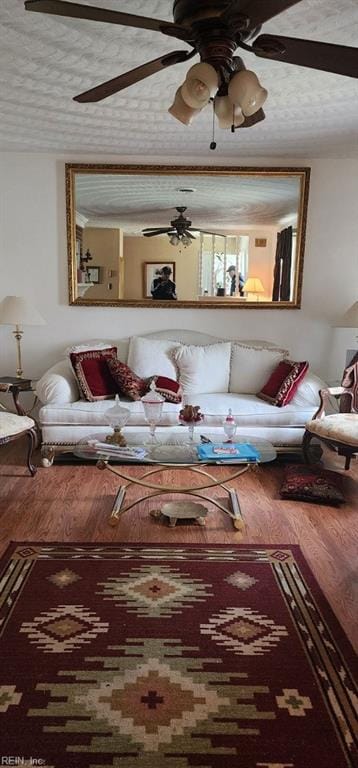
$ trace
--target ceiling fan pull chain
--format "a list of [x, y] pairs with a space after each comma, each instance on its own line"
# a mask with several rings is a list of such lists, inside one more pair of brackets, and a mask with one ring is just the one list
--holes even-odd
[[214, 105], [215, 103], [213, 99], [212, 102], [213, 117], [212, 124], [212, 140], [210, 144], [210, 148], [211, 150], [215, 150], [217, 146], [217, 144], [215, 140], [215, 112]]
[[235, 133], [235, 104], [233, 104], [232, 109], [232, 119], [231, 132], [234, 133]]

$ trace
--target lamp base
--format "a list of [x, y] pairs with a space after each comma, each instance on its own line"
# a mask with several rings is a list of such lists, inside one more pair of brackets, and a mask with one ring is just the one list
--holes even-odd
[[21, 341], [23, 332], [17, 324], [16, 329], [13, 333], [16, 341], [17, 349], [17, 364], [16, 377], [22, 380], [23, 376], [21, 353]]
[[113, 434], [106, 435], [105, 442], [107, 443], [117, 445], [122, 447], [126, 447], [127, 443], [124, 437], [119, 429], [118, 429], [113, 432]]

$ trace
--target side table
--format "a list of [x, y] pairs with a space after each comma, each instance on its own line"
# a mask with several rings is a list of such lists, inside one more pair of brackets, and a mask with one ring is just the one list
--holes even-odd
[[[33, 382], [29, 379], [24, 379], [16, 377], [6, 376], [0, 378], [0, 392], [10, 392], [12, 395], [17, 414], [21, 416], [29, 415], [27, 413], [21, 404], [19, 398], [20, 392], [30, 392], [34, 391]], [[36, 403], [36, 398], [34, 404]]]

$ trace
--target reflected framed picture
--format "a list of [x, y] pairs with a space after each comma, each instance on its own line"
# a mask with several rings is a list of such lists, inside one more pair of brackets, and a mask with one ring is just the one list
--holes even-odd
[[100, 282], [100, 267], [98, 266], [89, 266], [91, 267], [87, 267], [87, 270], [89, 281], [95, 284], [99, 284]]
[[160, 274], [163, 267], [168, 267], [171, 271], [169, 276], [171, 281], [175, 282], [175, 262], [171, 261], [165, 261], [161, 262], [143, 262], [143, 294], [144, 298], [152, 298], [152, 288], [157, 284], [154, 282], [160, 280]]

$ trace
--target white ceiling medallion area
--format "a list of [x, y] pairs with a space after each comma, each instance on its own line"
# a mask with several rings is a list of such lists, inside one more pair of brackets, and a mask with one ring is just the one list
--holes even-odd
[[[149, 30], [26, 12], [23, 0], [0, 0], [0, 149], [24, 151], [90, 153], [95, 155], [202, 157], [207, 156], [212, 128], [206, 109], [187, 127], [176, 121], [167, 111], [176, 90], [186, 77], [188, 62], [181, 63], [160, 72], [101, 102], [80, 105], [72, 100], [74, 95], [175, 49], [187, 49], [187, 44]], [[232, 158], [237, 163], [248, 157], [329, 157], [358, 156], [358, 79], [332, 74], [256, 57], [247, 52], [241, 52], [247, 68], [254, 70], [260, 82], [269, 91], [265, 107], [266, 119], [251, 128], [220, 132], [215, 157]], [[358, 2], [351, 0], [302, 0], [264, 25], [263, 33], [283, 35], [356, 47], [358, 34]], [[171, 0], [80, 0], [85, 4], [173, 21]], [[197, 55], [190, 64], [200, 61]]]

